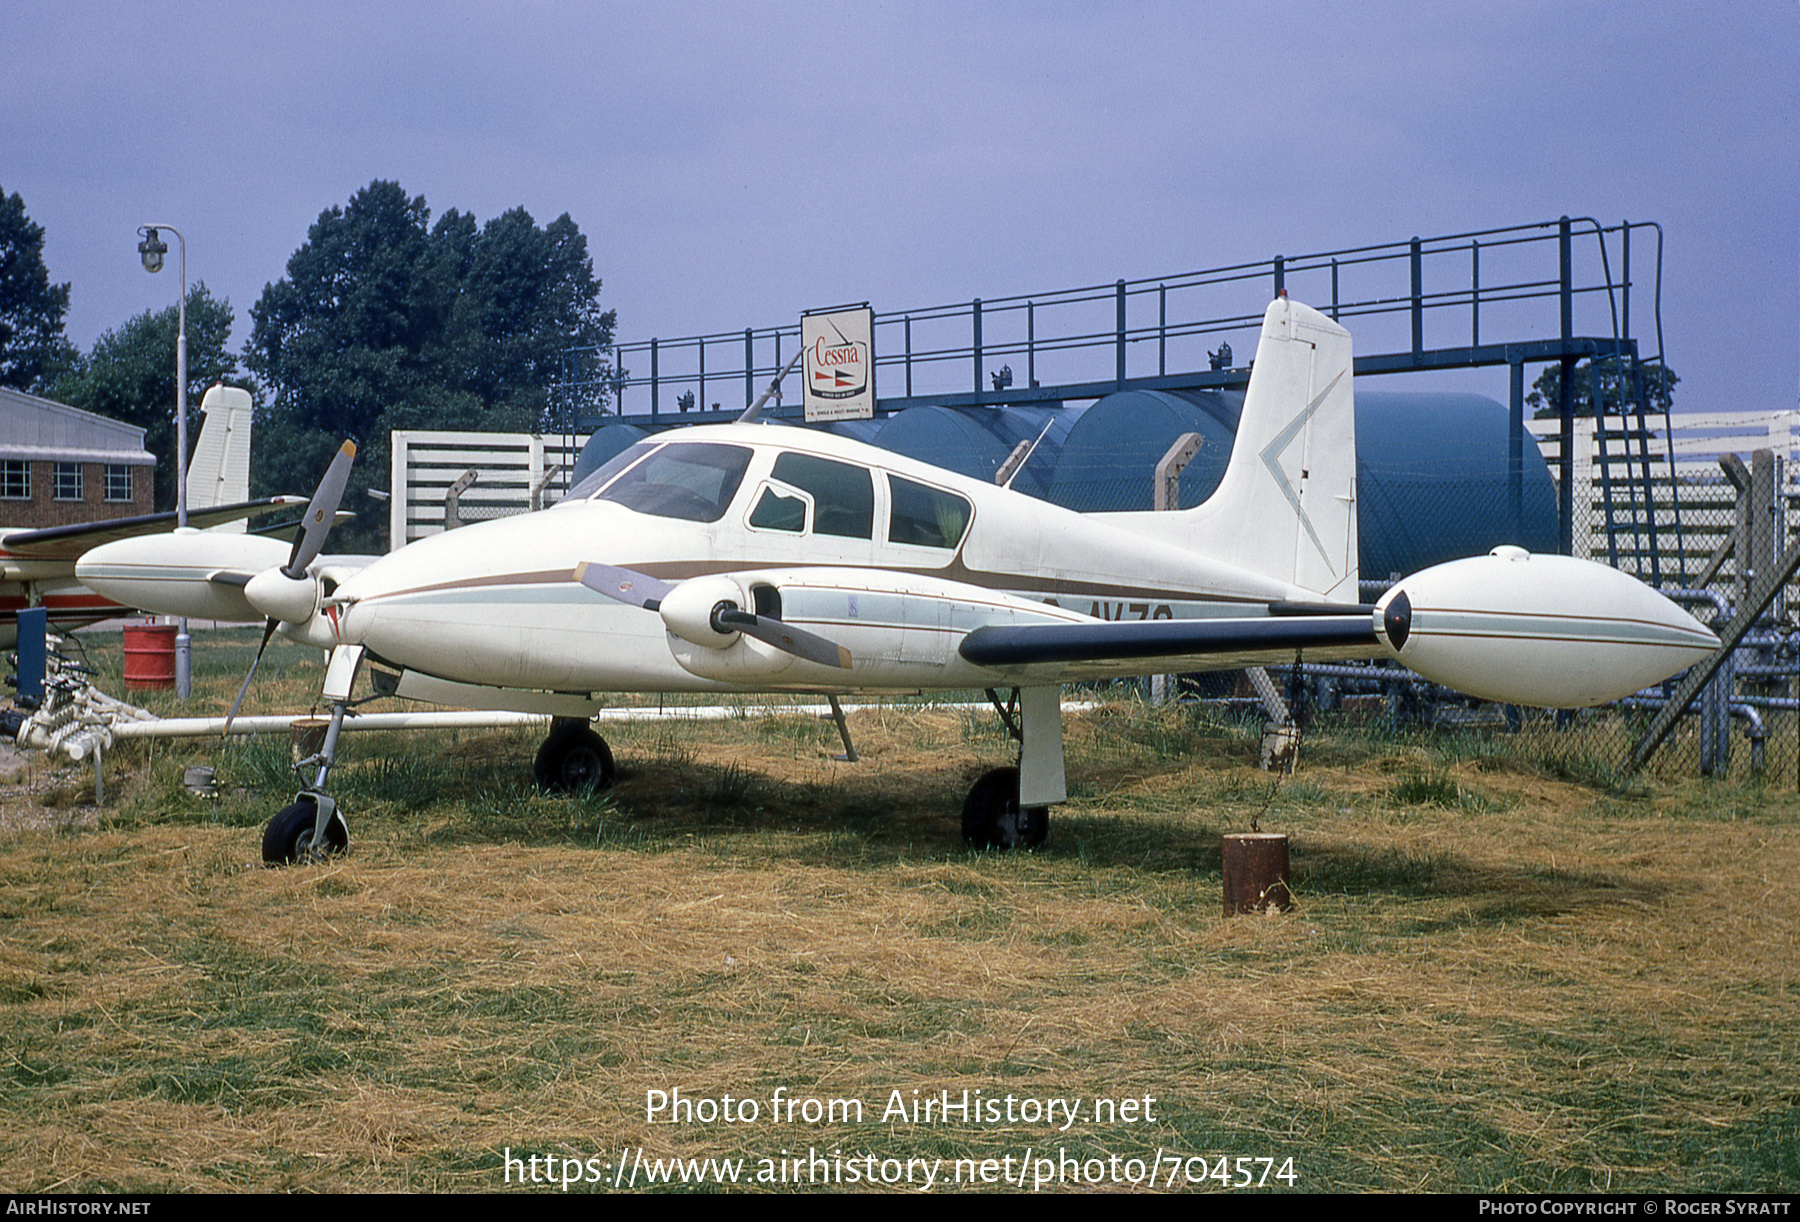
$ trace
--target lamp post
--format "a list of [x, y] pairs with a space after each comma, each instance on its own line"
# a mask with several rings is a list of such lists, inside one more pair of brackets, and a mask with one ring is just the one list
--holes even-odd
[[[187, 347], [185, 328], [186, 268], [184, 236], [173, 225], [159, 224], [140, 227], [139, 253], [146, 272], [157, 273], [162, 269], [169, 246], [161, 240], [159, 231], [165, 229], [175, 234], [179, 243], [180, 294], [178, 300], [177, 370], [176, 383], [177, 467], [177, 528], [187, 527], [186, 471], [188, 451], [186, 409]], [[180, 617], [176, 640], [176, 683], [179, 697], [185, 701], [191, 694], [191, 641], [186, 617]]]

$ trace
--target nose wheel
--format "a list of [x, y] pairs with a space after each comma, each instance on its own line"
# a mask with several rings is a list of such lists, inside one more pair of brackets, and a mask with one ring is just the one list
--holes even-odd
[[313, 863], [347, 850], [348, 834], [346, 821], [332, 800], [324, 794], [304, 793], [294, 803], [282, 809], [265, 827], [262, 845], [263, 861], [268, 865]]
[[265, 826], [262, 849], [265, 864], [276, 865], [316, 863], [348, 849], [348, 828], [343, 814], [325, 788], [335, 762], [339, 738], [349, 706], [348, 693], [361, 657], [361, 647], [340, 647], [333, 651], [327, 674], [326, 694], [331, 697], [331, 714], [321, 751], [295, 765], [297, 773], [310, 766], [318, 766], [313, 780]]
[[535, 781], [541, 790], [551, 793], [582, 793], [610, 787], [615, 777], [614, 759], [608, 745], [585, 721], [571, 718], [554, 718], [549, 734], [537, 752], [533, 768]]

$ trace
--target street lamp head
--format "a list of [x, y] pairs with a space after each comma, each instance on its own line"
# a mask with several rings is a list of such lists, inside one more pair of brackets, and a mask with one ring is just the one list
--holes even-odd
[[142, 227], [139, 231], [143, 238], [138, 247], [144, 268], [151, 273], [159, 272], [164, 267], [164, 257], [168, 251], [168, 245], [160, 240], [158, 230], [154, 227]]

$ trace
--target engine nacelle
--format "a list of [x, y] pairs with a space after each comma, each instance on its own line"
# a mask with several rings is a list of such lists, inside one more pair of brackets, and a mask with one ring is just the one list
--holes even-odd
[[753, 595], [733, 576], [716, 574], [691, 578], [676, 585], [662, 601], [658, 610], [668, 631], [671, 654], [682, 668], [700, 677], [729, 682], [741, 682], [768, 678], [788, 669], [795, 661], [794, 657], [733, 629], [720, 630], [714, 621], [714, 613], [723, 603], [741, 610], [754, 607]]
[[1435, 566], [1402, 580], [1376, 604], [1376, 634], [1402, 663], [1428, 679], [1479, 698], [1504, 703], [1553, 708], [1590, 707], [1627, 696], [1700, 662], [1720, 644], [1716, 636], [1675, 604], [1627, 574], [1593, 562], [1557, 555], [1536, 555], [1508, 545], [1485, 556]]
[[242, 585], [208, 579], [219, 572], [257, 573], [284, 563], [291, 551], [289, 544], [262, 536], [183, 530], [120, 540], [89, 550], [76, 563], [76, 577], [89, 588], [114, 602], [156, 613], [190, 618], [243, 621], [263, 618], [247, 599]]

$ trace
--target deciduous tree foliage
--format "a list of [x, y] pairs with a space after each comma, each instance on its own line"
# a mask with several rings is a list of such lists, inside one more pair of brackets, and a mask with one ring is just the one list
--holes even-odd
[[[1593, 416], [1593, 389], [1595, 372], [1599, 375], [1603, 414], [1619, 414], [1622, 403], [1634, 411], [1639, 388], [1632, 376], [1631, 362], [1603, 357], [1577, 366], [1571, 380], [1575, 416]], [[1648, 411], [1666, 413], [1672, 402], [1672, 391], [1680, 378], [1668, 367], [1658, 364], [1641, 364], [1637, 367]], [[1560, 414], [1561, 364], [1552, 363], [1547, 366], [1534, 383], [1532, 392], [1526, 396], [1526, 404], [1534, 410], [1534, 418], [1557, 418]]]
[[[157, 456], [154, 499], [157, 510], [174, 509], [176, 480], [175, 382], [179, 308], [173, 304], [161, 310], [144, 312], [118, 328], [103, 332], [86, 356], [78, 356], [49, 389], [50, 398], [144, 428], [146, 449]], [[187, 304], [189, 445], [197, 438], [201, 422], [199, 407], [206, 389], [217, 381], [247, 386], [228, 347], [234, 316], [228, 300], [213, 297], [202, 282], [189, 287]]]
[[0, 193], [0, 385], [40, 394], [74, 357], [75, 351], [64, 336], [64, 318], [69, 304], [70, 284], [52, 285], [43, 257], [44, 229], [30, 220], [20, 195]]
[[253, 482], [259, 493], [310, 492], [339, 441], [349, 436], [361, 447], [345, 506], [360, 516], [332, 545], [380, 549], [383, 539], [380, 505], [363, 497], [364, 489], [388, 484], [388, 434], [394, 427], [533, 431], [546, 426], [562, 351], [569, 346], [610, 344], [615, 315], [598, 309], [599, 288], [584, 235], [566, 214], [541, 229], [521, 207], [479, 225], [473, 216], [451, 208], [433, 226], [424, 197], [408, 197], [398, 183], [377, 181], [320, 215], [280, 281], [268, 286], [252, 312], [254, 328], [245, 359], [273, 395], [271, 409], [260, 423]]

